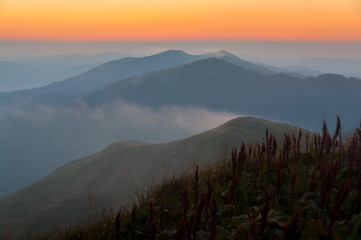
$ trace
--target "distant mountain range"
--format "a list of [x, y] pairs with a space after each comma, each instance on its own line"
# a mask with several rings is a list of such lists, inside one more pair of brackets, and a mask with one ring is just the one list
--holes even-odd
[[0, 102], [8, 104], [14, 100], [18, 102], [21, 99], [27, 102], [30, 101], [35, 101], [35, 103], [50, 104], [50, 103], [57, 104], [67, 103], [94, 91], [98, 90], [124, 78], [135, 76], [150, 71], [172, 67], [188, 63], [196, 60], [200, 58], [199, 56], [192, 56], [180, 51], [168, 51], [153, 56], [138, 58], [128, 57], [108, 62], [81, 74], [59, 82], [55, 82], [45, 86], [33, 89], [0, 94]]
[[[77, 76], [39, 88], [5, 93], [0, 93], [0, 150], [1, 154], [0, 169], [0, 197], [13, 192], [35, 181], [57, 167], [71, 160], [88, 155], [117, 140], [134, 137], [135, 131], [128, 131], [129, 125], [123, 123], [135, 121], [130, 116], [142, 108], [143, 113], [140, 118], [146, 118], [150, 111], [155, 115], [168, 107], [207, 109], [216, 112], [230, 113], [234, 115], [251, 115], [286, 122], [312, 130], [317, 130], [321, 121], [325, 118], [333, 127], [336, 114], [340, 114], [345, 130], [351, 129], [360, 123], [361, 113], [358, 106], [361, 101], [361, 80], [353, 78], [346, 78], [341, 75], [326, 74], [315, 77], [300, 76], [294, 73], [281, 74], [264, 66], [242, 60], [225, 51], [203, 55], [190, 55], [180, 51], [173, 50], [146, 57], [128, 57], [106, 63]], [[164, 138], [156, 137], [162, 134], [162, 127], [147, 129], [146, 133], [136, 135], [137, 139], [154, 142]], [[125, 111], [121, 117], [125, 121], [117, 119], [118, 103], [131, 104], [120, 110]], [[169, 125], [166, 131], [172, 131], [169, 123], [165, 120], [161, 125]], [[178, 129], [176, 134], [166, 136], [181, 136]], [[27, 171], [31, 166], [33, 171]], [[144, 126], [137, 127], [144, 130]]]
[[[62, 104], [70, 102], [92, 92], [108, 86], [120, 80], [152, 71], [174, 67], [193, 62], [194, 61], [204, 59], [211, 57], [215, 57], [245, 68], [255, 71], [267, 74], [274, 74], [274, 72], [264, 67], [242, 60], [231, 54], [225, 51], [220, 51], [216, 53], [201, 55], [189, 55], [182, 51], [170, 50], [156, 55], [138, 58], [128, 57], [108, 62], [83, 73], [58, 82], [54, 82], [42, 87], [38, 88], [7, 93], [0, 93], [0, 105], [5, 104], [9, 104], [13, 101], [18, 103], [21, 99], [29, 105], [29, 100], [31, 103], [52, 104]], [[42, 64], [47, 63], [43, 59]]]
[[209, 109], [220, 110], [236, 113], [264, 117], [294, 124], [314, 130], [318, 129], [317, 122], [324, 120], [333, 121], [338, 113], [342, 118], [345, 129], [349, 130], [358, 125], [361, 113], [357, 103], [361, 103], [361, 80], [354, 78], [346, 78], [342, 75], [330, 74], [324, 74], [314, 78], [299, 78], [284, 74], [265, 74], [215, 58], [209, 58], [181, 66], [161, 71], [156, 71], [120, 81], [108, 87], [90, 94], [82, 99], [90, 106], [100, 105], [107, 101], [121, 100], [138, 104], [156, 109], [166, 105], [185, 106], [197, 106]]
[[[300, 59], [273, 59], [275, 60], [267, 59], [251, 59], [256, 62], [262, 62], [265, 67], [269, 67], [272, 71], [274, 65], [281, 69], [289, 69], [286, 71], [289, 71], [311, 76], [315, 76], [319, 75], [323, 73], [331, 73], [340, 74], [351, 77], [361, 78], [361, 59], [337, 59], [318, 57], [320, 58]], [[281, 71], [277, 70], [279, 72], [286, 72], [283, 70]]]
[[205, 164], [219, 160], [226, 151], [234, 147], [239, 147], [243, 140], [245, 143], [260, 141], [265, 137], [266, 129], [277, 138], [282, 137], [284, 133], [298, 132], [299, 128], [290, 125], [278, 123], [256, 118], [245, 117], [234, 119], [214, 129], [182, 140], [164, 143], [153, 144], [131, 141], [121, 141], [113, 144], [101, 151], [88, 157], [73, 161], [59, 168], [46, 177], [28, 187], [6, 197], [0, 199], [0, 222], [1, 230], [8, 228], [19, 231], [20, 229], [27, 230], [29, 226], [35, 229], [45, 229], [56, 223], [68, 223], [76, 217], [80, 216], [89, 194], [96, 198], [107, 196], [107, 200], [112, 199], [114, 209], [118, 208], [120, 203], [126, 203], [135, 198], [135, 191], [141, 191], [142, 187], [147, 187], [146, 183], [156, 183], [175, 174], [180, 174], [191, 169], [194, 163]]

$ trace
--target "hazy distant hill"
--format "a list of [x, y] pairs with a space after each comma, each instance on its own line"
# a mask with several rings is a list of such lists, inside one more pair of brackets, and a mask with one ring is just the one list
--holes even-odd
[[361, 78], [361, 59], [336, 59], [320, 57], [319, 58], [303, 59], [285, 59], [273, 60], [259, 59], [259, 61], [267, 63], [273, 66], [278, 66], [289, 69], [291, 71], [302, 73], [306, 75], [314, 75], [322, 73], [336, 73], [358, 78]]
[[[50, 103], [60, 104], [67, 103], [92, 92], [108, 86], [122, 79], [134, 76], [156, 70], [165, 69], [189, 63], [197, 60], [204, 59], [215, 56], [220, 59], [234, 63], [245, 68], [264, 73], [274, 73], [264, 67], [242, 60], [231, 54], [225, 51], [215, 53], [200, 55], [190, 55], [182, 51], [174, 50], [170, 50], [158, 54], [145, 57], [136, 58], [128, 57], [108, 62], [79, 75], [71, 77], [65, 80], [53, 83], [43, 87], [22, 91], [7, 93], [0, 93], [0, 104], [8, 104], [12, 102], [17, 102], [22, 99], [28, 102], [30, 101], [30, 105], [34, 103], [41, 104], [52, 104]], [[53, 64], [51, 61], [49, 64]]]
[[62, 81], [63, 80], [73, 76], [78, 75], [95, 67], [106, 62], [116, 59], [118, 59], [131, 56], [128, 54], [113, 52], [99, 52], [101, 53], [89, 54], [80, 54], [58, 55], [50, 56], [36, 59], [13, 61], [15, 62], [0, 61], [0, 92], [5, 92], [24, 89], [29, 89], [46, 85], [52, 82]]
[[[28, 78], [32, 78], [32, 76], [36, 74], [36, 69], [28, 65], [24, 64], [16, 63], [5, 61], [0, 61], [0, 92], [16, 89], [21, 86], [26, 86], [24, 87], [31, 85], [25, 83], [24, 79]], [[35, 82], [33, 86], [37, 86]], [[33, 80], [37, 81], [37, 78]]]
[[236, 65], [245, 69], [251, 70], [259, 73], [266, 74], [276, 74], [277, 72], [281, 72], [285, 69], [278, 69], [273, 67], [273, 68], [278, 70], [274, 71], [271, 70], [272, 66], [267, 66], [267, 67], [260, 64], [247, 61], [243, 60], [236, 56], [226, 51], [222, 50], [221, 51], [211, 54], [205, 55], [208, 57], [214, 57]]
[[96, 66], [96, 64], [75, 66], [68, 69], [49, 69], [23, 63], [12, 62], [0, 61], [0, 92], [4, 92], [17, 90], [33, 88], [48, 84], [48, 83], [62, 80], [71, 76], [80, 74]]
[[166, 105], [187, 106], [198, 106], [210, 109], [221, 110], [241, 114], [246, 114], [274, 119], [299, 125], [314, 130], [319, 128], [317, 123], [325, 119], [333, 123], [337, 114], [341, 115], [345, 129], [351, 129], [357, 126], [361, 117], [359, 105], [361, 101], [361, 80], [354, 78], [346, 78], [341, 75], [325, 74], [315, 78], [299, 78], [284, 74], [264, 74], [240, 67], [220, 59], [210, 58], [175, 68], [150, 73], [120, 81], [108, 87], [88, 95], [83, 100], [90, 105], [94, 106], [118, 99], [154, 108], [159, 108]]
[[297, 132], [298, 128], [290, 125], [273, 122], [261, 119], [247, 117], [234, 119], [212, 130], [178, 141], [156, 144], [152, 144], [130, 141], [122, 141], [112, 144], [102, 151], [88, 157], [71, 162], [59, 168], [46, 177], [26, 188], [8, 196], [0, 199], [0, 227], [14, 227], [22, 229], [31, 226], [35, 228], [43, 228], [48, 227], [57, 222], [65, 222], [80, 214], [90, 192], [94, 196], [100, 196], [112, 193], [114, 208], [118, 207], [120, 203], [128, 202], [134, 195], [133, 189], [139, 189], [146, 183], [157, 182], [173, 173], [180, 173], [190, 169], [194, 160], [199, 163], [205, 163], [219, 160], [226, 148], [238, 147], [243, 142], [253, 142], [262, 140], [265, 135], [266, 128], [278, 138], [285, 132]]
[[77, 66], [86, 65], [92, 65], [101, 63], [105, 63], [110, 61], [127, 57], [131, 57], [131, 55], [126, 53], [118, 52], [113, 52], [105, 51], [107, 52], [89, 53], [85, 54], [81, 53], [63, 54], [59, 55], [55, 55], [38, 58], [24, 61], [23, 62], [28, 64], [44, 68], [53, 69], [61, 69], [64, 71], [73, 68]]
[[34, 89], [0, 94], [0, 98], [1, 102], [6, 103], [10, 102], [15, 99], [17, 102], [20, 99], [24, 99], [28, 101], [35, 99], [36, 103], [48, 104], [52, 102], [57, 103], [65, 103], [80, 97], [86, 94], [106, 86], [124, 78], [137, 75], [146, 72], [159, 69], [164, 69], [170, 67], [184, 64], [196, 60], [199, 56], [192, 56], [180, 51], [169, 51], [152, 56], [141, 58], [135, 58], [129, 57], [116, 60], [103, 64], [84, 73], [59, 82], [52, 83], [46, 86]]

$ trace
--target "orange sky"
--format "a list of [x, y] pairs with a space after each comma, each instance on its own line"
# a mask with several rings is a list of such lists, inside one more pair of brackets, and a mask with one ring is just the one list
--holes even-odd
[[215, 0], [63, 0], [59, 1], [43, 0], [0, 0], [0, 39], [13, 40], [57, 40], [80, 41], [131, 41], [228, 40], [285, 41], [361, 41], [361, 0]]

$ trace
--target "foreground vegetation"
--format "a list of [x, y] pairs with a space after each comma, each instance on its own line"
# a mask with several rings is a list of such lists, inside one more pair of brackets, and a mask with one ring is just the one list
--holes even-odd
[[77, 224], [64, 228], [54, 230], [40, 236], [29, 234], [27, 239], [212, 239], [360, 239], [361, 235], [361, 128], [356, 129], [349, 139], [343, 141], [338, 118], [337, 128], [331, 136], [324, 122], [322, 134], [299, 133], [290, 135], [285, 134], [281, 144], [267, 131], [264, 143], [249, 145], [242, 144], [240, 149], [234, 149], [231, 155], [215, 164], [203, 167], [195, 166], [194, 173], [168, 179], [158, 186], [151, 188], [138, 196], [138, 201], [131, 206], [123, 208], [114, 214], [110, 211], [99, 211], [93, 206], [85, 219]]

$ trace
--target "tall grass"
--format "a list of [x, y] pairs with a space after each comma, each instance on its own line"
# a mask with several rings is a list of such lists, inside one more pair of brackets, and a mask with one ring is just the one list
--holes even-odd
[[338, 116], [335, 133], [330, 134], [324, 121], [322, 134], [303, 133], [285, 134], [282, 140], [277, 140], [266, 130], [265, 142], [252, 145], [240, 144], [240, 148], [232, 150], [230, 157], [208, 166], [196, 166], [194, 173], [168, 179], [150, 189], [132, 207], [124, 208], [113, 214], [104, 215], [85, 224], [48, 233], [42, 238], [63, 239], [207, 239], [213, 240], [218, 239], [360, 239], [361, 235], [361, 127], [354, 130], [349, 141], [342, 140], [341, 123]]

